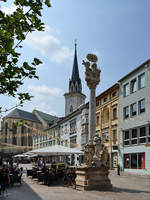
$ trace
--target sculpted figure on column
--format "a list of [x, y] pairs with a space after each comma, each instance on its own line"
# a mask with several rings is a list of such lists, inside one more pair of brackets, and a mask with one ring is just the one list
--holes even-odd
[[83, 59], [83, 63], [82, 63], [85, 67], [86, 68], [85, 75], [86, 75], [85, 79], [87, 83], [87, 86], [90, 88], [97, 88], [95, 87], [99, 84], [100, 80], [100, 74], [101, 70], [97, 68], [97, 64], [96, 63], [98, 60], [97, 56], [92, 54], [88, 54], [87, 57], [88, 61], [86, 63]]

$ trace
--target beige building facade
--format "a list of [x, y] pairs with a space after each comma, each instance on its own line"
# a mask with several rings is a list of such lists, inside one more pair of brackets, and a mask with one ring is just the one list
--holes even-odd
[[33, 135], [36, 133], [32, 130], [36, 129], [40, 130], [42, 129], [42, 125], [41, 123], [36, 116], [31, 113], [18, 109], [13, 110], [13, 111], [3, 118], [1, 125], [2, 130], [0, 138], [1, 142], [1, 147], [0, 149], [1, 153], [6, 154], [4, 155], [13, 154], [11, 155], [16, 154], [32, 150], [33, 140], [32, 141]]
[[108, 148], [109, 153], [108, 166], [112, 169], [117, 167], [119, 156], [119, 84], [116, 84], [114, 85], [96, 97], [96, 133], [101, 136], [102, 140], [102, 141]]
[[33, 110], [33, 113], [29, 112], [16, 108], [2, 119], [1, 126], [2, 132], [1, 130], [0, 139], [0, 153], [5, 156], [17, 154], [32, 150], [32, 148], [41, 148], [47, 146], [48, 146], [50, 141], [47, 141], [49, 137], [45, 130], [52, 126], [59, 118], [37, 110]]

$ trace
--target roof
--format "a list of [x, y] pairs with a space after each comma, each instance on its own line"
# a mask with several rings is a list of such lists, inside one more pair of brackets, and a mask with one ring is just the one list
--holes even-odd
[[115, 84], [100, 94], [95, 98], [97, 99], [105, 95], [111, 91], [112, 89], [119, 88], [119, 84], [117, 83], [115, 83]]
[[81, 84], [81, 81], [79, 75], [78, 66], [77, 57], [76, 46], [76, 42], [75, 44], [75, 48], [74, 61], [73, 65], [72, 76], [71, 81], [75, 83], [78, 82], [76, 83]]
[[9, 118], [22, 119], [27, 120], [35, 122], [40, 122], [37, 117], [33, 114], [29, 112], [16, 108], [17, 109], [15, 109], [12, 111], [7, 115], [5, 116]]
[[52, 123], [56, 122], [59, 118], [55, 116], [42, 112], [37, 110], [33, 110], [33, 112], [37, 112], [40, 117], [45, 121], [48, 123]]
[[150, 59], [149, 59], [142, 64], [133, 70], [129, 73], [127, 74], [118, 81], [119, 82], [123, 81], [125, 79], [131, 75], [133, 73], [139, 70], [140, 69], [146, 64], [150, 63]]

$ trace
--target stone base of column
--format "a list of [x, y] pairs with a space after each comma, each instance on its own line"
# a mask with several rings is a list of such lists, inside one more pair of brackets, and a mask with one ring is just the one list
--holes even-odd
[[104, 167], [90, 167], [82, 166], [77, 168], [76, 186], [77, 189], [86, 190], [99, 190], [103, 191], [110, 190], [112, 189], [112, 185], [110, 180], [108, 176], [109, 175], [109, 171], [108, 168]]

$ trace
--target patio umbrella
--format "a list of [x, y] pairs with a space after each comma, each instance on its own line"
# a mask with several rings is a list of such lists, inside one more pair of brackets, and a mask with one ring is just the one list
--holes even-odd
[[75, 148], [63, 147], [65, 146], [58, 145], [54, 145], [56, 146], [51, 146], [43, 148], [37, 149], [31, 151], [29, 152], [35, 153], [39, 155], [63, 155], [78, 154], [83, 154], [83, 152]]
[[29, 156], [22, 154], [17, 154], [19, 155], [15, 155], [14, 158], [24, 158]]

